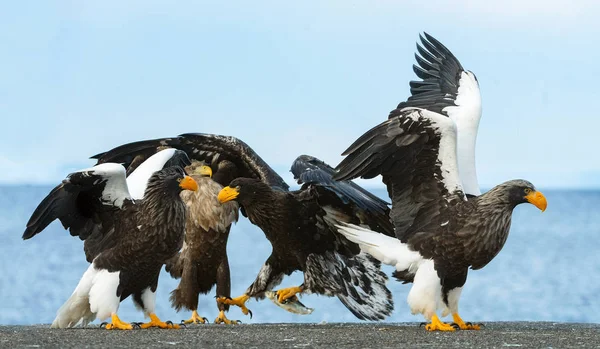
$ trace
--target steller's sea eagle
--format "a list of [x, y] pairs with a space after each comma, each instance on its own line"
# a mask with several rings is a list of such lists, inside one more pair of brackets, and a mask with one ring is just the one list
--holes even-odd
[[179, 195], [182, 190], [198, 190], [197, 183], [177, 166], [164, 168], [150, 176], [142, 199], [134, 201], [128, 190], [125, 168], [120, 164], [107, 163], [72, 173], [39, 204], [29, 220], [23, 238], [28, 239], [39, 233], [57, 218], [71, 234], [85, 240], [86, 254], [91, 262], [72, 295], [59, 310], [52, 324], [53, 328], [73, 327], [80, 323], [85, 325], [97, 318], [103, 320], [111, 316], [112, 323], [106, 325], [107, 329], [132, 329], [133, 325], [121, 321], [117, 315], [120, 302], [132, 294], [135, 303], [151, 320], [140, 327], [178, 328], [178, 326], [163, 322], [154, 314], [155, 294], [161, 266], [179, 251], [183, 242], [186, 208]]
[[[415, 71], [424, 81], [411, 82], [412, 96], [391, 112], [388, 120], [366, 132], [345, 151], [346, 158], [337, 166], [334, 179], [371, 178], [381, 174], [392, 202], [391, 216], [395, 229], [395, 239], [354, 225], [339, 224], [339, 232], [379, 260], [396, 268], [394, 276], [403, 282], [414, 282], [407, 300], [413, 314], [420, 313], [431, 323], [426, 326], [427, 330], [479, 329], [479, 326], [464, 322], [458, 314], [458, 302], [469, 268], [476, 270], [484, 267], [500, 252], [508, 236], [513, 208], [520, 203], [531, 203], [544, 212], [547, 205], [546, 199], [531, 183], [524, 180], [507, 181], [480, 196], [474, 165], [474, 147], [481, 106], [478, 83], [472, 73], [464, 71], [454, 56], [441, 43], [425, 33], [427, 40], [421, 39], [428, 52], [417, 46], [422, 57], [416, 56], [420, 67], [415, 67]], [[451, 313], [455, 322], [451, 325], [440, 321], [436, 314], [441, 308], [443, 317]]]

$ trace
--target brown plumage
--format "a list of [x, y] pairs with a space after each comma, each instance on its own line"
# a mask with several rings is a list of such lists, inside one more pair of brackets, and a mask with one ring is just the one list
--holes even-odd
[[[420, 313], [430, 322], [425, 328], [429, 330], [453, 331], [457, 329], [479, 329], [478, 325], [466, 324], [458, 314], [458, 302], [462, 288], [466, 281], [468, 269], [480, 269], [492, 260], [502, 248], [508, 236], [512, 212], [516, 205], [529, 202], [543, 211], [546, 207], [546, 198], [530, 183], [523, 180], [509, 181], [497, 186], [485, 194], [467, 199], [459, 173], [457, 157], [457, 127], [453, 120], [437, 111], [439, 106], [431, 110], [409, 107], [395, 110], [388, 120], [374, 127], [356, 140], [344, 153], [346, 157], [337, 167], [336, 179], [346, 180], [358, 177], [369, 178], [381, 175], [392, 201], [391, 217], [394, 224], [396, 239], [352, 225], [341, 225], [339, 231], [350, 240], [359, 244], [363, 250], [396, 268], [395, 276], [402, 281], [414, 283], [407, 299], [413, 314]], [[442, 316], [452, 313], [455, 324], [451, 325], [441, 322], [435, 313], [440, 307], [443, 311]]]
[[314, 293], [329, 296], [337, 296], [344, 305], [359, 319], [370, 320], [380, 320], [391, 313], [393, 306], [390, 292], [385, 286], [387, 278], [380, 268], [379, 262], [360, 252], [357, 246], [335, 233], [335, 224], [338, 220], [360, 224], [360, 220], [337, 195], [316, 185], [309, 185], [297, 191], [286, 192], [273, 189], [259, 180], [246, 178], [239, 178], [232, 181], [229, 186], [224, 188], [219, 195], [219, 200], [226, 203], [234, 200], [238, 202], [251, 222], [261, 228], [272, 245], [272, 252], [262, 267], [255, 281], [249, 286], [244, 295], [232, 300], [222, 300], [222, 302], [240, 306], [245, 314], [248, 310], [243, 303], [251, 297], [262, 299], [266, 291], [271, 290], [281, 282], [284, 276], [298, 270], [304, 272], [304, 282], [301, 286], [277, 291], [281, 303], [297, 293]]
[[[307, 273], [311, 282], [307, 290], [319, 293], [338, 296], [357, 317], [365, 319], [380, 319], [389, 314], [392, 308], [389, 292], [385, 287], [386, 277], [379, 269], [379, 263], [364, 255], [358, 256], [353, 253], [346, 253], [347, 247], [359, 252], [354, 244], [337, 244], [335, 248], [326, 241], [338, 239], [331, 228], [337, 220], [364, 225], [389, 235], [394, 235], [393, 226], [389, 219], [389, 208], [387, 203], [350, 181], [332, 181], [333, 168], [313, 156], [301, 155], [292, 164], [291, 171], [302, 188], [298, 191], [290, 192], [288, 186], [279, 175], [244, 142], [234, 137], [208, 134], [185, 134], [172, 138], [166, 138], [129, 143], [95, 156], [100, 163], [106, 161], [123, 162], [135, 167], [136, 158], [149, 156], [163, 146], [169, 146], [185, 151], [191, 159], [206, 161], [216, 172], [213, 179], [223, 185], [228, 185], [236, 178], [248, 178], [260, 183], [271, 192], [294, 198], [289, 202], [269, 202], [263, 212], [254, 209], [251, 217], [245, 210], [250, 208], [243, 205], [239, 208], [243, 215], [250, 217], [253, 222], [262, 214], [287, 222], [285, 226], [276, 228], [273, 234], [282, 238], [281, 243], [272, 243], [274, 248], [282, 249], [275, 257], [281, 259], [280, 267], [286, 274], [288, 270], [304, 270], [307, 259], [312, 261], [312, 269]], [[338, 274], [328, 278], [329, 268], [341, 270], [354, 270], [345, 275]], [[315, 236], [323, 238], [324, 250], [313, 240]], [[218, 297], [220, 303], [229, 303], [228, 297]], [[261, 298], [266, 289], [261, 288], [255, 294]], [[280, 293], [282, 298], [292, 298], [292, 293]], [[261, 270], [257, 281], [270, 271]], [[268, 224], [256, 224], [264, 230]], [[291, 230], [296, 235], [288, 239]], [[302, 225], [289, 225], [299, 221]], [[310, 257], [312, 251], [319, 252]], [[244, 314], [249, 312], [243, 307]], [[294, 255], [299, 256], [292, 261]]]
[[71, 174], [62, 184], [58, 186], [45, 198], [32, 215], [23, 237], [27, 239], [42, 231], [49, 223], [58, 218], [73, 235], [78, 235], [83, 239], [90, 237], [90, 231], [80, 228], [94, 226], [93, 255], [92, 263], [85, 273], [73, 294], [60, 309], [51, 327], [73, 327], [81, 322], [85, 325], [96, 318], [104, 319], [112, 315], [112, 323], [107, 325], [108, 329], [132, 329], [131, 325], [120, 321], [116, 314], [121, 301], [132, 295], [136, 305], [142, 308], [152, 320], [141, 327], [173, 327], [159, 320], [154, 313], [155, 294], [161, 265], [176, 254], [183, 242], [186, 208], [179, 195], [183, 189], [197, 190], [197, 184], [178, 167], [170, 167], [154, 173], [150, 178], [143, 199], [135, 201], [130, 198], [125, 180], [125, 170], [121, 165], [108, 163]]
[[[167, 263], [166, 268], [172, 277], [181, 279], [177, 288], [172, 291], [170, 299], [173, 307], [178, 311], [183, 308], [193, 311], [192, 318], [183, 322], [188, 323], [205, 322], [206, 320], [197, 315], [198, 301], [199, 294], [207, 294], [216, 283], [216, 297], [230, 297], [230, 270], [227, 255], [227, 243], [232, 223], [238, 221], [238, 203], [232, 202], [222, 205], [217, 201], [217, 195], [223, 187], [212, 179], [209, 173], [201, 171], [206, 167], [203, 162], [193, 161], [192, 165], [187, 167], [186, 172], [199, 184], [199, 190], [195, 192], [182, 192], [181, 197], [187, 206], [188, 212], [186, 223], [185, 241], [181, 252]], [[229, 307], [223, 304], [217, 303], [220, 314], [215, 321], [229, 323], [229, 321], [222, 312], [227, 311]]]

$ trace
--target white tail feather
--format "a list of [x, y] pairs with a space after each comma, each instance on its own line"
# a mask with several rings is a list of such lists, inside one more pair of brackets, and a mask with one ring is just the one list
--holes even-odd
[[417, 252], [409, 249], [408, 245], [403, 243], [395, 237], [390, 237], [380, 233], [351, 224], [343, 223], [343, 225], [337, 225], [338, 232], [344, 235], [349, 240], [359, 245], [362, 251], [366, 252], [378, 260], [385, 264], [394, 266], [399, 271], [403, 271], [408, 270], [415, 273], [419, 264], [423, 259], [421, 255]]
[[95, 314], [90, 310], [89, 299], [89, 292], [91, 288], [96, 271], [92, 264], [88, 268], [82, 277], [70, 298], [61, 306], [57, 312], [57, 315], [50, 328], [68, 328], [76, 326], [81, 321], [85, 319], [95, 319]]
[[116, 292], [119, 281], [119, 272], [110, 273], [106, 270], [102, 270], [96, 269], [94, 264], [92, 263], [83, 275], [72, 295], [57, 311], [57, 315], [50, 328], [68, 328], [76, 326], [80, 323], [84, 326], [97, 318], [105, 319], [118, 309], [120, 299], [116, 296]]

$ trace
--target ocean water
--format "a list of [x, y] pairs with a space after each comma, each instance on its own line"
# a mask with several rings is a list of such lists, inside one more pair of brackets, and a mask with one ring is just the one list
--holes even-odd
[[[511, 232], [505, 247], [491, 263], [481, 270], [470, 272], [460, 303], [460, 312], [463, 318], [470, 321], [540, 321], [599, 322], [600, 304], [598, 297], [600, 293], [600, 191], [547, 191], [548, 209], [543, 214], [531, 205], [520, 205], [514, 212]], [[82, 241], [69, 235], [58, 222], [53, 223], [42, 233], [26, 242], [20, 238], [31, 212], [51, 188], [47, 187], [0, 187], [0, 324], [26, 324], [51, 323], [56, 311], [71, 294], [87, 266], [82, 249]], [[240, 295], [247, 288], [270, 253], [270, 245], [260, 230], [243, 218], [232, 229], [228, 247], [232, 278], [232, 296]], [[246, 323], [299, 322], [348, 322], [359, 321], [335, 298], [313, 295], [302, 296], [302, 302], [316, 310], [310, 315], [297, 315], [286, 312], [268, 300], [258, 302], [251, 300], [247, 304], [254, 314], [252, 320], [233, 306], [228, 318], [241, 320]], [[178, 283], [163, 272], [160, 277], [157, 295], [157, 313], [161, 318], [176, 321], [190, 317], [188, 312], [176, 313], [170, 306], [168, 300], [169, 293]], [[390, 278], [389, 286], [394, 295], [395, 307], [393, 314], [385, 320], [389, 322], [422, 321], [422, 316], [412, 316], [405, 300], [411, 285], [404, 285]], [[200, 297], [199, 313], [212, 321], [217, 315], [213, 290], [210, 294]], [[123, 302], [119, 311], [121, 318], [127, 321], [143, 321], [143, 316], [128, 299]], [[302, 274], [296, 273], [284, 279], [281, 287], [295, 286], [302, 282]], [[375, 190], [376, 195], [385, 196], [385, 190]], [[390, 276], [392, 269], [385, 266], [385, 270]]]

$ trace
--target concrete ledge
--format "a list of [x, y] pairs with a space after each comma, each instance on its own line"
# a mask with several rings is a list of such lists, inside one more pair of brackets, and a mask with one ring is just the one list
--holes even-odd
[[109, 331], [93, 327], [62, 330], [50, 329], [48, 325], [22, 326], [0, 326], [0, 348], [115, 348], [119, 347], [142, 348], [184, 348], [325, 348], [400, 348], [427, 347], [460, 348], [499, 348], [512, 347], [535, 348], [565, 348], [569, 347], [584, 348], [596, 348], [600, 346], [600, 324], [553, 323], [549, 322], [497, 322], [488, 324], [480, 331], [460, 331], [453, 333], [428, 333], [416, 323], [297, 324], [192, 325], [180, 330], [162, 330], [158, 329], [125, 331]]

